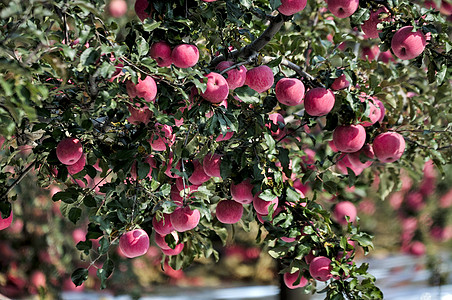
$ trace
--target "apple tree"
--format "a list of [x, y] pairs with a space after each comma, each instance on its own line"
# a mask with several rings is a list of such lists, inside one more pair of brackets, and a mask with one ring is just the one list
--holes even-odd
[[117, 271], [109, 253], [118, 246], [124, 255], [132, 258], [145, 254], [151, 241], [156, 243], [165, 255], [163, 261], [175, 269], [187, 267], [198, 257], [219, 257], [212, 245], [212, 239], [226, 240], [236, 226], [247, 230], [252, 222], [259, 222], [260, 230], [256, 240], [266, 245], [270, 255], [277, 260], [287, 288], [304, 288], [306, 293], [325, 291], [326, 299], [379, 299], [383, 297], [366, 265], [354, 263], [355, 251], [361, 247], [366, 254], [372, 247], [372, 236], [360, 230], [356, 207], [358, 199], [347, 199], [350, 189], [367, 187], [378, 177], [380, 198], [400, 188], [399, 169], [405, 167], [421, 173], [423, 162], [431, 159], [440, 170], [451, 161], [450, 101], [452, 97], [449, 78], [451, 72], [450, 5], [447, 1], [363, 0], [318, 1], [294, 0], [180, 0], [166, 1], [80, 0], [68, 1], [13, 0], [1, 3], [0, 74], [1, 165], [0, 184], [2, 228], [9, 225], [16, 196], [12, 191], [28, 172], [33, 171], [41, 188], [57, 183], [62, 190], [53, 196], [53, 201], [61, 201], [61, 213], [76, 225], [81, 218], [89, 218], [86, 237], [75, 246], [91, 267], [75, 269], [71, 279], [78, 286], [88, 278], [88, 268], [96, 268], [104, 289], [110, 274]]

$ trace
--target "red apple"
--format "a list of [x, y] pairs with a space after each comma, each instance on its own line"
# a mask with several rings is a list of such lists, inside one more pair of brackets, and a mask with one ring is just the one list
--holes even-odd
[[119, 247], [122, 252], [126, 257], [131, 258], [137, 257], [145, 254], [149, 248], [149, 236], [144, 230], [140, 229], [135, 229], [122, 234], [119, 240]]
[[390, 50], [388, 50], [384, 52], [380, 52], [379, 57], [378, 55], [378, 60], [383, 62], [387, 64], [388, 63], [391, 61], [394, 62], [395, 60]]
[[155, 102], [155, 100], [157, 93], [157, 86], [153, 78], [149, 76], [146, 76], [144, 80], [141, 80], [141, 78], [138, 78], [138, 82], [139, 83], [135, 84], [131, 81], [128, 81], [126, 84], [127, 93], [132, 99], [136, 97], [141, 98], [142, 98], [147, 102]]
[[426, 44], [426, 38], [420, 29], [419, 31], [413, 32], [413, 26], [405, 26], [398, 30], [394, 35], [391, 41], [391, 48], [395, 55], [399, 58], [403, 60], [409, 60], [414, 58], [420, 55], [424, 51]]
[[258, 193], [253, 199], [253, 206], [256, 212], [262, 215], [268, 215], [270, 207], [273, 205], [273, 209], [275, 212], [278, 206], [278, 197], [277, 197], [270, 201], [266, 201], [260, 198]]
[[[165, 239], [166, 235], [162, 235], [158, 233], [156, 233], [154, 237], [154, 239], [157, 245], [162, 249], [168, 250], [172, 248], [167, 244], [167, 243]], [[179, 240], [179, 238], [177, 232], [173, 231], [172, 232], [168, 233], [172, 235], [176, 243], [176, 245]]]
[[170, 46], [167, 42], [163, 41], [161, 41], [154, 43], [150, 48], [149, 55], [156, 60], [159, 67], [167, 67], [171, 65], [172, 63], [172, 50]]
[[148, 140], [152, 149], [155, 151], [165, 151], [167, 148], [172, 146], [175, 140], [175, 135], [173, 134], [172, 127], [168, 125], [164, 125], [156, 122], [155, 127], [157, 132], [156, 134], [152, 134], [151, 139]]
[[357, 9], [359, 5], [359, 0], [327, 0], [328, 10], [334, 15], [339, 18], [346, 18], [352, 15]]
[[331, 260], [328, 258], [323, 256], [319, 256], [317, 257], [316, 257], [310, 262], [309, 267], [309, 271], [312, 277], [319, 281], [326, 281], [332, 278], [331, 270], [332, 270], [331, 264]]
[[220, 134], [216, 139], [217, 142], [224, 141], [231, 139], [234, 134], [234, 132], [232, 131], [230, 131], [225, 134], [226, 135]]
[[298, 105], [302, 103], [304, 97], [305, 89], [304, 84], [299, 80], [295, 78], [283, 78], [278, 81], [275, 87], [275, 92], [277, 100], [281, 103], [290, 106], [294, 106]]
[[118, 18], [124, 15], [127, 11], [127, 4], [125, 0], [111, 0], [108, 6], [108, 10], [109, 14], [113, 17]]
[[238, 222], [241, 218], [243, 214], [243, 205], [240, 203], [233, 200], [222, 200], [217, 204], [216, 211], [216, 216], [218, 220], [222, 223], [227, 224], [233, 224]]
[[83, 149], [81, 144], [79, 140], [75, 138], [66, 138], [64, 139], [58, 143], [56, 150], [56, 155], [60, 162], [66, 165], [72, 165], [76, 163], [82, 156], [83, 152]]
[[11, 210], [10, 216], [6, 218], [2, 218], [1, 213], [0, 216], [0, 230], [2, 230], [9, 227], [11, 225], [13, 218], [13, 211]]
[[271, 88], [274, 82], [274, 76], [272, 71], [267, 65], [262, 65], [247, 71], [245, 84], [249, 86], [252, 89], [260, 93], [264, 92]]
[[184, 232], [195, 228], [198, 224], [200, 220], [200, 212], [196, 209], [192, 210], [187, 206], [185, 207], [177, 208], [170, 216], [171, 223], [176, 231], [180, 232]]
[[184, 243], [178, 243], [174, 249], [161, 249], [164, 254], [168, 256], [178, 255], [183, 249], [184, 247]]
[[237, 184], [231, 183], [230, 189], [231, 195], [233, 199], [234, 200], [242, 204], [249, 204], [253, 201], [254, 197], [252, 193], [253, 186], [250, 179], [245, 179], [245, 180]]
[[221, 155], [214, 153], [210, 153], [205, 156], [203, 160], [203, 167], [204, 173], [208, 176], [213, 177], [217, 177], [221, 178], [220, 165], [221, 167]]
[[389, 163], [397, 161], [403, 154], [405, 149], [405, 141], [402, 135], [395, 132], [388, 132], [377, 135], [373, 142], [373, 148], [375, 155], [378, 159], [380, 161], [385, 163]]
[[[297, 271], [293, 273], [286, 272], [288, 273], [284, 273], [283, 278], [285, 285], [290, 289], [294, 289], [303, 287], [307, 285], [308, 281], [305, 277], [301, 276], [301, 278], [300, 275], [300, 271]], [[295, 285], [294, 284], [298, 279], [300, 277], [300, 281], [299, 284]]]
[[131, 116], [127, 119], [129, 123], [133, 124], [138, 125], [143, 122], [146, 126], [148, 124], [152, 115], [152, 112], [150, 111], [148, 107], [143, 107], [141, 108], [135, 105], [127, 104], [128, 110], [130, 112]]
[[[282, 128], [280, 128], [281, 125], [279, 124], [285, 125], [285, 121], [283, 116], [281, 114], [277, 113], [274, 113], [269, 115], [269, 119], [271, 120], [273, 124], [277, 126], [279, 128], [275, 131], [272, 131], [272, 136], [277, 140], [281, 139], [286, 133], [286, 131], [284, 127]], [[267, 126], [271, 131], [271, 127], [272, 127], [270, 124], [266, 124], [266, 128]]]
[[194, 170], [192, 174], [188, 179], [192, 184], [197, 185], [201, 185], [205, 182], [209, 180], [212, 177], [205, 173], [203, 167], [199, 161], [198, 160], [194, 160], [196, 161], [193, 161], [194, 166]]
[[348, 216], [349, 220], [352, 224], [356, 219], [357, 215], [357, 211], [356, 207], [352, 202], [348, 201], [343, 201], [336, 204], [336, 205], [334, 209], [334, 217], [337, 222], [342, 225], [344, 225], [348, 224], [348, 223], [345, 217]]
[[350, 83], [346, 78], [345, 74], [342, 74], [342, 75], [335, 79], [331, 86], [331, 89], [337, 91], [337, 90], [341, 90], [349, 87]]
[[303, 10], [306, 6], [307, 2], [307, 0], [281, 0], [281, 4], [278, 8], [278, 11], [282, 14], [288, 16], [292, 15]]
[[[359, 168], [365, 169], [371, 166], [373, 162], [372, 159], [374, 159], [374, 154], [373, 149], [370, 145], [366, 144], [358, 151], [353, 153], [349, 153], [348, 156], [350, 163]], [[360, 156], [362, 155], [370, 159], [363, 162], [361, 162]], [[357, 175], [359, 174], [354, 173]]]
[[[245, 83], [247, 70], [245, 66], [242, 65], [242, 66], [232, 69], [226, 72], [227, 76], [226, 80], [228, 84], [230, 90], [233, 90], [244, 85]], [[222, 71], [234, 65], [234, 62], [230, 61], [221, 61], [216, 67], [217, 70]]]
[[172, 50], [172, 52], [171, 57], [175, 66], [179, 68], [186, 68], [193, 67], [198, 62], [199, 58], [199, 52], [198, 48], [194, 45], [188, 44], [181, 44], [177, 46]]
[[381, 7], [377, 10], [375, 10], [371, 11], [370, 18], [364, 22], [361, 26], [362, 31], [364, 32], [367, 38], [378, 38], [381, 31], [377, 29], [377, 25], [382, 21], [386, 21], [388, 19], [382, 19], [380, 18], [382, 14], [387, 14], [388, 10], [384, 7]]
[[147, 13], [146, 11], [149, 5], [149, 4], [148, 0], [136, 0], [134, 8], [137, 15], [141, 21], [143, 21], [148, 18], [152, 18], [151, 14]]
[[229, 92], [229, 87], [227, 82], [225, 78], [219, 74], [214, 72], [212, 72], [206, 75], [207, 79], [207, 86], [206, 91], [200, 94], [204, 99], [212, 103], [219, 103], [227, 99]]
[[86, 158], [84, 154], [82, 154], [82, 155], [78, 161], [74, 164], [70, 165], [67, 166], [68, 173], [72, 175], [78, 173], [83, 170], [85, 165], [86, 165]]
[[152, 225], [154, 229], [157, 233], [161, 235], [165, 235], [170, 233], [175, 230], [174, 229], [171, 222], [170, 218], [170, 214], [163, 214], [163, 217], [158, 221], [155, 215], [152, 220]]
[[362, 148], [365, 142], [366, 138], [366, 133], [364, 127], [361, 125], [342, 125], [337, 127], [336, 127], [333, 133], [333, 137], [334, 145], [336, 146], [337, 150], [343, 152], [347, 153], [351, 153], [356, 152]]
[[366, 105], [369, 106], [369, 113], [367, 117], [371, 120], [369, 121], [364, 121], [360, 123], [362, 126], [367, 127], [371, 126], [380, 120], [381, 116], [381, 111], [379, 105], [375, 102], [374, 98], [368, 96], [364, 93], [363, 92], [361, 96], [359, 96], [361, 102], [366, 102]]
[[335, 96], [331, 91], [321, 87], [319, 87], [310, 90], [306, 93], [304, 103], [306, 113], [312, 116], [322, 116], [327, 115], [331, 111], [334, 106], [335, 102]]

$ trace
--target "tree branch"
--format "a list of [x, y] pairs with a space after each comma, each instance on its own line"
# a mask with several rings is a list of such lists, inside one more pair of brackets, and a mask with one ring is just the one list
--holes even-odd
[[20, 175], [6, 190], [1, 196], [0, 199], [6, 198], [9, 193], [16, 185], [20, 183], [23, 178], [30, 172], [36, 163], [37, 162], [36, 160], [32, 162]]

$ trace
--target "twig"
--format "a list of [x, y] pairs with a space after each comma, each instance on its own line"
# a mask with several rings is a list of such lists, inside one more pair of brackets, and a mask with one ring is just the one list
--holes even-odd
[[19, 184], [22, 179], [31, 171], [35, 164], [36, 164], [37, 160], [36, 160], [32, 162], [20, 175], [6, 190], [1, 196], [0, 199], [2, 199], [7, 196], [12, 189], [18, 184]]
[[237, 63], [225, 69], [220, 72], [221, 75], [231, 70], [241, 66], [244, 65], [249, 64], [258, 57], [258, 52], [255, 52], [244, 61]]

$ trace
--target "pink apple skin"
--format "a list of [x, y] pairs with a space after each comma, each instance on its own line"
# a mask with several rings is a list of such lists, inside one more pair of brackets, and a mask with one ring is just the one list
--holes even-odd
[[225, 135], [221, 134], [216, 138], [216, 140], [217, 142], [224, 141], [231, 139], [234, 134], [234, 132], [230, 131], [231, 132], [227, 132]]
[[326, 281], [332, 278], [331, 270], [332, 270], [331, 264], [331, 260], [328, 258], [323, 256], [319, 256], [315, 258], [314, 258], [309, 265], [309, 271], [312, 277], [319, 281]]
[[41, 271], [35, 271], [31, 274], [30, 279], [30, 283], [31, 283], [33, 287], [37, 288], [42, 287], [46, 288], [46, 278], [45, 274]]
[[377, 10], [372, 11], [369, 19], [364, 22], [361, 26], [362, 31], [364, 32], [367, 38], [371, 38], [373, 39], [378, 38], [381, 31], [377, 29], [377, 25], [382, 21], [384, 20], [380, 19], [380, 14], [388, 13], [388, 11], [385, 7], [381, 7]]
[[312, 116], [322, 116], [327, 115], [331, 111], [334, 106], [335, 102], [335, 97], [331, 90], [328, 90], [324, 88], [319, 87], [310, 90], [306, 93], [304, 103], [306, 113]]
[[391, 48], [395, 55], [399, 58], [403, 60], [409, 60], [414, 58], [420, 55], [424, 51], [426, 44], [426, 38], [424, 34], [419, 30], [415, 32], [412, 32], [414, 26], [405, 26], [398, 30], [394, 35], [391, 41]]
[[199, 185], [190, 185], [185, 179], [185, 187], [184, 185], [183, 178], [181, 177], [176, 179], [176, 186], [179, 191], [182, 191], [184, 188], [187, 189], [189, 188], [189, 191], [190, 193], [196, 191], [198, 189]]
[[152, 225], [154, 229], [158, 234], [162, 235], [166, 235], [174, 231], [170, 218], [170, 214], [164, 214], [162, 218], [159, 222], [157, 219], [155, 215], [152, 220]]
[[350, 84], [350, 83], [346, 78], [345, 74], [342, 74], [342, 75], [335, 79], [331, 86], [331, 89], [336, 91], [348, 88]]
[[444, 15], [449, 16], [452, 14], [452, 3], [449, 2], [451, 1], [442, 0], [440, 6], [440, 10], [439, 8], [440, 13]]
[[380, 123], [383, 121], [385, 114], [385, 110], [386, 112], [383, 102], [378, 99], [374, 98], [374, 101], [380, 109], [380, 118], [376, 121]]
[[108, 6], [108, 10], [110, 15], [113, 17], [118, 18], [123, 16], [127, 11], [127, 4], [125, 0], [111, 0]]
[[339, 224], [344, 225], [348, 224], [347, 220], [346, 220], [345, 216], [348, 216], [351, 223], [352, 223], [356, 220], [357, 214], [357, 210], [355, 206], [352, 202], [348, 201], [342, 201], [337, 204], [334, 209], [334, 215], [335, 219]]
[[144, 80], [138, 79], [138, 83], [134, 84], [132, 81], [128, 81], [126, 84], [127, 93], [132, 99], [136, 97], [141, 98], [142, 98], [147, 102], [155, 102], [155, 100], [157, 93], [157, 86], [153, 78], [149, 76], [147, 76]]
[[252, 89], [259, 93], [262, 93], [266, 91], [271, 88], [274, 82], [274, 76], [272, 71], [267, 65], [262, 65], [247, 71], [245, 84], [249, 86]]
[[390, 50], [388, 50], [384, 52], [380, 52], [379, 57], [378, 55], [378, 60], [383, 62], [384, 63], [394, 62], [395, 60]]
[[194, 45], [188, 44], [181, 44], [177, 46], [172, 50], [172, 52], [171, 57], [175, 66], [179, 68], [186, 68], [193, 67], [198, 62], [199, 58], [199, 52], [198, 48]]
[[207, 87], [205, 92], [201, 93], [201, 96], [206, 100], [212, 103], [220, 103], [225, 100], [226, 100], [229, 94], [229, 86], [225, 78], [221, 75], [214, 72], [212, 72], [206, 75], [207, 79]]
[[348, 172], [347, 168], [350, 168], [356, 176], [360, 175], [362, 173], [364, 169], [359, 166], [355, 165], [350, 162], [350, 158], [349, 154], [342, 153], [339, 157], [337, 161], [336, 166], [339, 172], [346, 175]]
[[[168, 250], [172, 248], [167, 244], [167, 243], [165, 240], [166, 235], [161, 235], [157, 233], [156, 233], [154, 237], [154, 240], [158, 246], [162, 249]], [[176, 245], [179, 240], [177, 233], [178, 232], [172, 231], [174, 232], [168, 233], [171, 234], [176, 242]]]
[[211, 177], [216, 177], [221, 178], [220, 165], [221, 167], [221, 155], [214, 153], [210, 153], [205, 156], [203, 160], [203, 169], [205, 174]]
[[84, 154], [82, 154], [82, 155], [78, 161], [74, 164], [73, 165], [69, 165], [68, 164], [67, 169], [69, 173], [69, 174], [73, 175], [77, 173], [78, 173], [83, 170], [85, 165], [86, 165], [86, 158]]
[[146, 12], [146, 8], [147, 9], [149, 4], [148, 0], [136, 0], [134, 8], [137, 15], [141, 21], [143, 21], [148, 18], [151, 18], [151, 15]]
[[[180, 189], [179, 191], [175, 185], [174, 184], [171, 188], [170, 197], [173, 202], [178, 206], [181, 207], [183, 204], [183, 198], [180, 194]], [[169, 217], [168, 220], [170, 220]]]
[[13, 212], [12, 209], [9, 217], [3, 219], [1, 215], [0, 216], [0, 230], [3, 230], [7, 228], [11, 225], [13, 218]]
[[127, 104], [128, 110], [130, 112], [131, 116], [127, 119], [129, 123], [133, 124], [138, 125], [141, 123], [148, 124], [152, 115], [152, 113], [149, 109], [148, 107], [143, 107], [141, 108], [137, 106], [129, 104]]
[[[283, 116], [281, 114], [277, 113], [274, 113], [269, 115], [269, 119], [271, 120], [273, 124], [274, 124], [279, 127], [278, 128], [277, 130], [271, 133], [273, 137], [277, 140], [278, 140], [283, 137], [286, 133], [286, 132], [283, 127], [283, 129], [279, 128], [280, 124], [278, 123], [281, 123], [285, 125], [285, 121]], [[265, 125], [270, 129], [271, 129], [270, 123]]]
[[283, 78], [278, 81], [275, 87], [275, 92], [277, 100], [281, 103], [285, 105], [291, 106], [295, 106], [301, 104], [303, 100], [304, 96], [305, 90], [304, 84], [299, 80], [294, 78]]
[[[240, 66], [240, 67], [232, 69], [226, 72], [227, 76], [226, 80], [228, 84], [230, 90], [233, 90], [239, 87], [242, 87], [245, 83], [247, 70], [245, 66]], [[216, 67], [217, 70], [222, 71], [234, 65], [234, 62], [230, 61], [221, 61]]]
[[222, 200], [217, 204], [216, 211], [216, 216], [218, 220], [222, 223], [227, 224], [234, 224], [238, 222], [242, 217], [243, 213], [243, 205], [240, 203], [233, 200]]
[[170, 220], [175, 230], [179, 232], [183, 232], [194, 229], [198, 224], [200, 220], [200, 212], [196, 209], [192, 210], [187, 206], [176, 209], [170, 216]]
[[352, 15], [357, 9], [359, 5], [359, 0], [327, 0], [328, 10], [335, 16], [339, 18], [346, 18]]
[[56, 155], [60, 162], [66, 165], [72, 165], [76, 163], [81, 157], [83, 153], [83, 150], [82, 145], [78, 139], [72, 138], [66, 138], [64, 139], [58, 143], [56, 150]]
[[376, 59], [378, 56], [380, 52], [379, 47], [376, 45], [375, 45], [371, 47], [363, 47], [361, 51], [361, 59], [366, 60], [367, 60], [370, 62]]
[[285, 285], [290, 289], [294, 289], [303, 287], [307, 285], [308, 281], [307, 279], [302, 276], [301, 276], [299, 284], [295, 285], [293, 284], [296, 282], [300, 275], [300, 271], [296, 271], [295, 273], [288, 273], [290, 272], [284, 273], [283, 278]]
[[165, 151], [167, 148], [172, 146], [175, 140], [175, 135], [173, 134], [172, 127], [168, 125], [164, 125], [157, 123], [156, 122], [155, 126], [157, 130], [157, 138], [154, 137], [154, 133], [148, 141], [150, 144], [151, 148], [155, 151]]
[[366, 138], [366, 131], [362, 125], [342, 125], [334, 129], [333, 136], [334, 145], [336, 146], [337, 150], [343, 152], [347, 153], [351, 153], [359, 151], [363, 146], [365, 142]]
[[125, 256], [131, 258], [137, 257], [145, 254], [149, 248], [149, 236], [144, 230], [140, 229], [135, 229], [125, 233], [120, 237], [119, 241], [119, 245], [120, 249]]
[[197, 185], [201, 185], [205, 182], [209, 180], [212, 177], [205, 173], [203, 167], [199, 161], [195, 160], [194, 162], [193, 160], [194, 167], [194, 171], [190, 177], [188, 179], [192, 184]]
[[415, 256], [421, 256], [425, 255], [426, 251], [426, 247], [425, 244], [419, 241], [414, 241], [409, 247], [409, 253]]
[[378, 159], [380, 161], [384, 163], [391, 163], [396, 161], [403, 155], [406, 145], [403, 136], [395, 132], [387, 132], [378, 135], [373, 142], [373, 148], [375, 155]]
[[77, 244], [81, 241], [85, 241], [86, 239], [86, 233], [83, 229], [77, 228], [72, 233], [72, 237], [75, 244]]
[[[348, 156], [350, 163], [359, 168], [363, 169], [367, 168], [371, 166], [373, 162], [372, 160], [375, 156], [373, 150], [373, 148], [369, 145], [367, 144], [362, 147], [362, 149], [358, 151], [353, 153], [349, 153]], [[371, 159], [364, 162], [361, 162], [360, 158], [361, 154], [365, 154], [363, 155], [370, 159]]]
[[260, 198], [259, 199], [259, 195], [256, 195], [253, 200], [253, 206], [256, 212], [262, 215], [268, 215], [269, 213], [270, 206], [273, 205], [273, 209], [275, 212], [278, 206], [278, 197], [277, 197], [271, 201], [266, 201]]
[[245, 180], [237, 184], [231, 183], [230, 189], [231, 195], [233, 199], [234, 200], [242, 204], [249, 204], [253, 201], [254, 197], [252, 193], [252, 190], [254, 186], [252, 185], [250, 179], [245, 179]]
[[362, 126], [367, 127], [371, 126], [377, 122], [381, 117], [381, 111], [379, 106], [375, 101], [373, 97], [368, 96], [364, 93], [362, 93], [359, 97], [361, 102], [366, 102], [366, 105], [370, 106], [369, 107], [369, 114], [367, 117], [371, 120], [369, 121], [364, 121], [360, 123]]
[[168, 256], [179, 255], [177, 254], [181, 253], [184, 247], [184, 243], [180, 243], [176, 245], [175, 249], [161, 249], [164, 254]]
[[169, 44], [164, 41], [160, 41], [153, 44], [150, 48], [149, 54], [153, 59], [157, 61], [157, 65], [160, 67], [167, 67], [171, 65], [172, 64], [172, 60], [171, 53], [172, 55], [172, 50]]
[[278, 11], [282, 14], [288, 16], [290, 16], [296, 13], [301, 11], [306, 7], [307, 1], [308, 0], [281, 0], [281, 4], [278, 8]]

